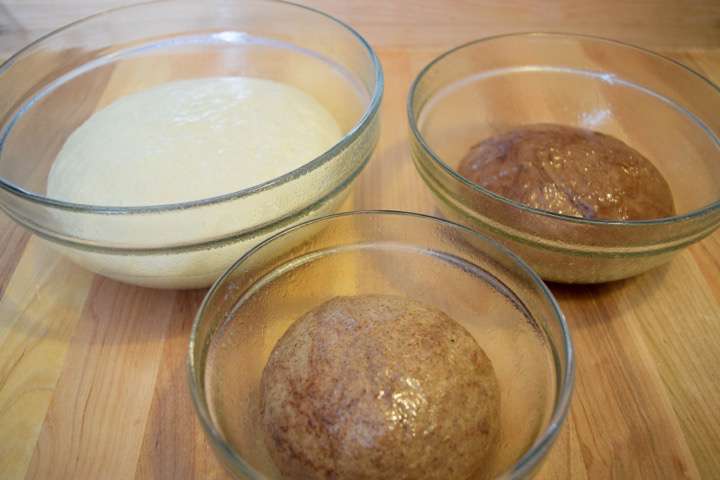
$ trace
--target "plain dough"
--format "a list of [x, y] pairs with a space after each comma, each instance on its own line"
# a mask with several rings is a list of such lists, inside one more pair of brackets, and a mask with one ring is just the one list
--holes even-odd
[[94, 114], [70, 135], [58, 155], [49, 174], [47, 192], [50, 198], [77, 203], [108, 206], [142, 206], [184, 202], [230, 193], [265, 182], [298, 168], [332, 147], [341, 137], [340, 128], [330, 113], [314, 98], [293, 86], [265, 79], [242, 77], [216, 77], [169, 82], [122, 97]]
[[[334, 146], [343, 134], [331, 113], [317, 100], [293, 86], [269, 80], [244, 77], [217, 77], [169, 82], [122, 97], [94, 114], [71, 134], [59, 153], [49, 173], [47, 191], [50, 198], [84, 204], [121, 207], [156, 205], [191, 201], [230, 193], [268, 181], [299, 168]], [[127, 245], [140, 248], [182, 244], [224, 238], [251, 226], [277, 220], [307, 207], [314, 193], [308, 190], [308, 197], [292, 193], [290, 188], [272, 190], [236, 201], [154, 214], [108, 216], [59, 211], [55, 213], [58, 229], [81, 238], [90, 238], [100, 244]], [[269, 230], [252, 237], [216, 248], [168, 254], [121, 255], [87, 251], [52, 244], [78, 263], [96, 272], [124, 281], [146, 286], [166, 288], [194, 288], [208, 286], [234, 261], [252, 247], [278, 230]], [[342, 200], [341, 194], [305, 213], [302, 220], [333, 212]], [[276, 203], [264, 199], [277, 190]]]
[[498, 437], [499, 423], [499, 397], [498, 384], [491, 362], [466, 329], [443, 313], [410, 300], [395, 296], [367, 295], [351, 297], [337, 297], [311, 311], [294, 323], [277, 343], [263, 372], [261, 384], [261, 417], [266, 444], [274, 461], [286, 479], [467, 479], [482, 469]]

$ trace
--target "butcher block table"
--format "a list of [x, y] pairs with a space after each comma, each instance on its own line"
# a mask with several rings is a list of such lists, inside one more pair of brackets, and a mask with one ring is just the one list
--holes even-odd
[[[0, 479], [229, 479], [212, 453], [194, 413], [188, 390], [185, 365], [190, 327], [205, 291], [162, 291], [129, 286], [93, 274], [70, 263], [7, 218], [0, 215]], [[670, 264], [636, 278], [597, 286], [551, 286], [569, 322], [576, 351], [576, 381], [572, 405], [566, 422], [538, 477], [543, 479], [670, 478], [720, 478], [720, 235], [719, 231], [678, 255]], [[670, 2], [658, 0], [625, 5], [620, 2], [525, 1], [491, 2], [333, 2], [328, 0], [312, 3], [357, 27], [377, 49], [384, 68], [386, 83], [382, 112], [382, 136], [376, 153], [356, 184], [344, 209], [395, 209], [437, 214], [433, 200], [415, 171], [408, 150], [405, 102], [411, 80], [429, 60], [452, 45], [500, 31], [540, 29], [591, 32], [629, 40], [662, 51], [720, 83], [720, 4], [716, 2]], [[25, 42], [64, 22], [120, 2], [29, 2], [0, 0], [0, 55], [6, 57]]]

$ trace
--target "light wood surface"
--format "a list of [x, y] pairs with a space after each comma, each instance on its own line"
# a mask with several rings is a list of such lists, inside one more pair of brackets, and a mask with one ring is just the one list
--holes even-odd
[[[0, 479], [100, 479], [229, 478], [211, 452], [193, 412], [187, 388], [185, 365], [189, 328], [204, 291], [154, 291], [120, 284], [77, 268], [2, 215], [0, 219]], [[720, 478], [720, 231], [677, 256], [670, 264], [637, 278], [600, 286], [553, 286], [574, 335], [577, 366], [576, 388], [568, 421], [539, 475], [541, 479], [672, 478]], [[720, 82], [720, 4], [716, 2], [667, 2], [655, 1], [626, 3], [623, 15], [616, 12], [620, 2], [501, 2], [422, 2], [417, 9], [400, 7], [400, 2], [314, 2], [358, 27], [378, 47], [386, 79], [381, 142], [372, 160], [359, 179], [344, 209], [387, 208], [436, 213], [432, 198], [416, 174], [408, 153], [405, 101], [410, 82], [425, 63], [449, 45], [497, 31], [535, 28], [591, 31], [670, 49], [673, 56]], [[88, 1], [25, 2], [0, 1], [0, 50], [99, 6]]]
[[[297, 0], [332, 14], [356, 27], [374, 45], [384, 47], [436, 47], [444, 49], [479, 37], [516, 31], [561, 31], [602, 35], [650, 47], [679, 48], [717, 47], [720, 43], [720, 2], [711, 0], [443, 0]], [[105, 9], [135, 3], [124, 0], [0, 0], [0, 53], [9, 54], [38, 36], [67, 23]]]

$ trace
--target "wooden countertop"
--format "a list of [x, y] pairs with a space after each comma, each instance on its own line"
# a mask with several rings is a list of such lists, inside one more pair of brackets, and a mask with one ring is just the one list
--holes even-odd
[[[195, 418], [187, 388], [185, 364], [189, 328], [204, 291], [157, 291], [120, 284], [80, 269], [52, 251], [7, 218], [0, 215], [0, 479], [229, 478], [214, 457]], [[578, 374], [569, 418], [539, 475], [541, 479], [670, 478], [718, 478], [720, 471], [720, 231], [678, 255], [670, 264], [637, 278], [600, 286], [553, 287], [573, 331]], [[436, 214], [431, 196], [415, 172], [408, 153], [404, 102], [411, 79], [429, 59], [453, 44], [500, 30], [563, 29], [612, 35], [662, 49], [720, 83], [720, 5], [716, 2], [637, 2], [621, 8], [622, 2], [556, 2], [553, 6], [530, 1], [472, 3], [457, 0], [438, 8], [439, 2], [423, 2], [407, 13], [392, 2], [311, 2], [353, 24], [375, 44], [384, 66], [386, 79], [381, 143], [344, 209], [391, 208]], [[62, 1], [57, 3], [0, 1], [0, 52], [4, 54], [73, 13], [75, 17], [117, 2]], [[394, 177], [395, 188], [388, 188], [387, 177]], [[480, 19], [474, 34], [472, 18]]]

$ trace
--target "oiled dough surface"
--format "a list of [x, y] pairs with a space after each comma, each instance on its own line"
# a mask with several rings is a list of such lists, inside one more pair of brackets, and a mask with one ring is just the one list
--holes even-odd
[[444, 313], [403, 297], [380, 295], [362, 295], [350, 297], [337, 297], [311, 311], [295, 322], [277, 343], [264, 370], [261, 383], [261, 413], [266, 445], [279, 469], [287, 479], [408, 479], [446, 479], [463, 480], [480, 474], [497, 438], [499, 427], [499, 389], [492, 363], [468, 331]]

